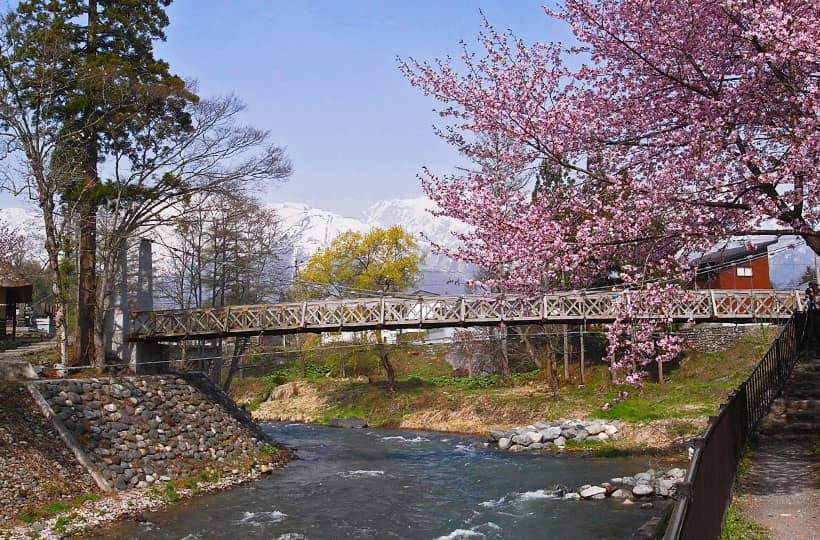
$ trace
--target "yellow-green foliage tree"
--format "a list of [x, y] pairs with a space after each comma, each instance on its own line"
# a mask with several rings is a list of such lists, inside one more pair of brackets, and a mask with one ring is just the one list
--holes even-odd
[[[414, 286], [422, 276], [419, 267], [424, 258], [414, 237], [397, 225], [386, 229], [376, 228], [365, 234], [353, 231], [345, 232], [332, 241], [329, 247], [314, 254], [300, 271], [294, 287], [295, 294], [301, 298], [368, 296], [404, 291]], [[381, 363], [387, 375], [389, 390], [395, 390], [395, 373], [383, 343], [381, 332], [376, 330], [376, 343]]]

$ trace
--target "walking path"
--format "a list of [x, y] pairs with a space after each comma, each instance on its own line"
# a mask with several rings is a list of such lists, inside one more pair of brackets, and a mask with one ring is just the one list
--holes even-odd
[[794, 442], [759, 441], [752, 446], [750, 469], [741, 482], [741, 512], [749, 519], [769, 529], [772, 540], [820, 540], [820, 491], [817, 487], [817, 458], [811, 454], [807, 446]]
[[3, 351], [0, 351], [0, 380], [12, 380], [30, 378], [38, 378], [32, 367], [29, 361], [32, 356], [39, 354], [54, 348], [55, 344], [54, 340], [46, 340]]
[[742, 515], [769, 529], [772, 540], [820, 540], [820, 460], [817, 453], [820, 446], [820, 359], [814, 358], [797, 365], [785, 388], [783, 397], [776, 400], [768, 416], [762, 420], [759, 436], [751, 443], [750, 468], [741, 480], [739, 501]]

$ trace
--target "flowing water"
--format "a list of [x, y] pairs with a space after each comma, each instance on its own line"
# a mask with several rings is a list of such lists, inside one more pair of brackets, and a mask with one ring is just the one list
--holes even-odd
[[513, 454], [483, 447], [481, 438], [429, 432], [367, 429], [355, 430], [302, 425], [265, 424], [265, 429], [279, 442], [298, 449], [299, 460], [257, 482], [224, 492], [202, 496], [146, 516], [148, 523], [120, 523], [103, 531], [97, 538], [128, 539], [338, 539], [342, 538], [471, 539], [606, 539], [629, 538], [648, 519], [664, 509], [666, 502], [657, 500], [651, 510], [610, 500], [594, 501], [563, 501], [550, 497], [547, 491], [558, 483], [574, 488], [647, 469], [651, 464], [647, 458], [597, 458], [588, 456], [547, 454], [533, 455]]

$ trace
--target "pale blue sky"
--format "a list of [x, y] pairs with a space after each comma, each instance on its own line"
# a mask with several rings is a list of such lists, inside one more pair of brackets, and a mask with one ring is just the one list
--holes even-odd
[[[274, 140], [287, 147], [296, 172], [289, 182], [263, 194], [268, 201], [295, 201], [356, 217], [371, 204], [383, 199], [420, 195], [421, 191], [417, 175], [424, 165], [441, 172], [450, 172], [460, 157], [432, 132], [434, 102], [409, 85], [397, 69], [395, 56], [429, 59], [460, 53], [460, 39], [474, 43], [481, 21], [480, 9], [497, 28], [510, 29], [529, 40], [568, 40], [567, 27], [550, 20], [542, 11], [543, 0], [452, 0], [382, 1], [176, 0], [168, 10], [171, 22], [165, 43], [157, 45], [158, 55], [169, 62], [174, 73], [199, 80], [202, 96], [234, 92], [248, 103], [247, 121], [270, 131]], [[0, 197], [0, 206], [20, 205], [6, 197]]]

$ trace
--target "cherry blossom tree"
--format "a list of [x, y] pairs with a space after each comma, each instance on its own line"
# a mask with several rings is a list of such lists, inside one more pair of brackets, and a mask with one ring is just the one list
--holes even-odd
[[[503, 170], [519, 172], [547, 167], [561, 171], [563, 180], [540, 186], [531, 194], [510, 188], [504, 176], [486, 167], [462, 176], [443, 178], [425, 170], [424, 187], [445, 215], [462, 220], [473, 227], [460, 237], [464, 246], [448, 254], [492, 270], [486, 282], [506, 289], [528, 291], [556, 285], [580, 286], [617, 267], [626, 286], [648, 288], [651, 301], [664, 302], [680, 293], [693, 276], [694, 254], [732, 235], [797, 235], [820, 254], [818, 191], [820, 187], [820, 4], [813, 0], [754, 1], [738, 0], [565, 0], [560, 8], [545, 13], [569, 24], [578, 44], [567, 47], [559, 43], [528, 43], [485, 22], [478, 54], [466, 46], [460, 60], [399, 61], [410, 83], [441, 102], [438, 112], [446, 123], [437, 129], [444, 138], [477, 163], [492, 156], [503, 161]], [[648, 339], [666, 321], [660, 320], [628, 333], [618, 321], [610, 330], [611, 360], [621, 367], [632, 365], [624, 379], [637, 380], [641, 364], [656, 358], [673, 358], [681, 343], [669, 337]], [[483, 142], [490, 138], [508, 141], [501, 156]]]

